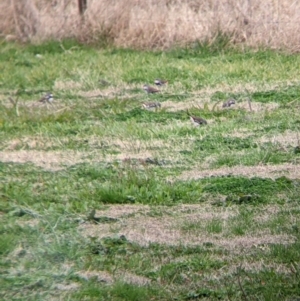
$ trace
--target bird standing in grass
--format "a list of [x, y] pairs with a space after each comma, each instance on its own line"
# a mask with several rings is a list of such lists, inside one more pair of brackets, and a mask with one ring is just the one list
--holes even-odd
[[158, 86], [162, 86], [168, 83], [168, 80], [156, 79], [155, 79], [154, 83]]
[[200, 117], [197, 117], [189, 115], [190, 116], [190, 120], [191, 120], [194, 126], [205, 125], [207, 124], [207, 121], [204, 119]]
[[147, 94], [151, 94], [158, 93], [159, 91], [159, 90], [146, 84], [143, 86], [143, 88]]
[[235, 104], [235, 99], [231, 98], [230, 98], [225, 102], [224, 102], [222, 106], [223, 108], [230, 107], [230, 106]]
[[144, 102], [142, 105], [142, 107], [148, 110], [155, 109], [157, 109], [161, 107], [161, 104], [158, 102]]
[[52, 103], [54, 99], [53, 95], [52, 93], [48, 93], [37, 102], [48, 103], [52, 104]]

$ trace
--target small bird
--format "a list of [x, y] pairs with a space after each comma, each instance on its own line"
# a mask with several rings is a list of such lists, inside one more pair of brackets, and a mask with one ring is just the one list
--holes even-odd
[[48, 93], [37, 102], [48, 103], [50, 103], [50, 105], [53, 101], [54, 100], [53, 95], [52, 93]]
[[100, 85], [105, 86], [111, 85], [110, 84], [110, 83], [104, 79], [100, 79], [98, 82]]
[[161, 107], [161, 104], [158, 102], [144, 102], [142, 105], [142, 107], [149, 110], [153, 109], [157, 109]]
[[143, 88], [145, 91], [145, 92], [149, 94], [153, 94], [159, 92], [159, 90], [146, 84], [143, 86]]
[[162, 86], [168, 83], [168, 80], [156, 79], [155, 79], [154, 83], [158, 86]]
[[194, 125], [194, 126], [205, 125], [207, 124], [207, 121], [204, 119], [200, 117], [190, 116], [190, 119]]
[[230, 106], [235, 104], [235, 99], [231, 98], [230, 98], [225, 102], [224, 102], [222, 106], [223, 108], [230, 107]]

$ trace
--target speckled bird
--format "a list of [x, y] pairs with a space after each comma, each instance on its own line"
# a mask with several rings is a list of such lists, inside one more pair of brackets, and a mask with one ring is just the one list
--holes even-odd
[[191, 116], [190, 114], [190, 119], [194, 125], [194, 126], [205, 125], [207, 124], [207, 121], [204, 119], [200, 117]]
[[38, 102], [46, 103], [50, 103], [51, 104], [53, 102], [54, 98], [52, 93], [47, 93], [46, 95], [41, 98]]
[[155, 109], [157, 109], [161, 107], [161, 104], [158, 102], [144, 102], [142, 105], [142, 107], [148, 110]]
[[224, 102], [222, 106], [223, 108], [227, 108], [235, 104], [235, 99], [231, 98], [228, 99], [228, 100]]
[[168, 80], [156, 79], [155, 79], [154, 83], [158, 86], [162, 86], [168, 83]]
[[146, 84], [143, 86], [143, 90], [144, 89], [146, 93], [151, 94], [158, 93], [159, 91], [159, 90]]

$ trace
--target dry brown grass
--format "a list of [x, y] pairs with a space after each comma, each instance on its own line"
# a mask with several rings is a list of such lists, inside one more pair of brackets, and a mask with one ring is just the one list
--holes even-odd
[[32, 163], [37, 166], [41, 167], [47, 170], [58, 170], [64, 168], [63, 166], [69, 166], [78, 163], [82, 162], [81, 158], [83, 155], [78, 152], [70, 151], [60, 152], [62, 151], [49, 151], [49, 152], [33, 150], [21, 150], [17, 151], [0, 151], [1, 162], [27, 163]]
[[166, 48], [178, 44], [182, 45], [197, 40], [207, 40], [212, 44], [217, 33], [221, 32], [230, 36], [231, 42], [252, 46], [265, 46], [273, 48], [285, 48], [291, 51], [299, 51], [300, 23], [298, 22], [300, 13], [300, 2], [287, 0], [279, 1], [268, 0], [264, 1], [254, 0], [245, 1], [241, 0], [213, 0], [205, 1], [187, 0], [183, 1], [157, 0], [148, 1], [132, 0], [109, 1], [111, 0], [88, 1], [88, 7], [83, 19], [78, 14], [77, 0], [52, 1], [22, 0], [2, 0], [0, 4], [0, 32], [9, 39], [14, 37], [21, 40], [37, 41], [52, 38], [59, 39], [67, 37], [73, 37], [89, 42], [101, 39], [112, 42], [117, 46], [141, 48]]
[[[130, 162], [130, 160], [140, 160], [141, 167], [145, 159], [149, 157], [153, 157], [155, 153], [146, 150], [141, 152], [135, 151], [125, 150], [119, 154], [104, 155], [100, 153], [92, 151], [87, 152], [73, 151], [65, 150], [67, 151], [51, 151], [37, 150], [31, 149], [29, 150], [14, 150], [0, 151], [1, 162], [26, 163], [31, 163], [46, 170], [52, 170], [52, 171], [64, 169], [69, 166], [85, 162], [92, 163], [100, 162], [104, 160], [107, 162], [111, 162], [117, 160], [125, 162]], [[23, 145], [23, 142], [16, 139], [16, 146]]]
[[[152, 207], [140, 205], [112, 205], [96, 212], [96, 216], [118, 217], [118, 221], [114, 224], [92, 224], [88, 223], [82, 224], [79, 228], [82, 235], [100, 238], [106, 237], [116, 233], [124, 235], [131, 241], [133, 241], [143, 246], [147, 246], [150, 243], [157, 243], [165, 245], [195, 245], [203, 243], [210, 242], [219, 247], [234, 251], [240, 252], [243, 250], [258, 247], [263, 244], [276, 243], [289, 244], [294, 242], [294, 237], [285, 234], [279, 235], [270, 235], [269, 230], [258, 227], [254, 232], [250, 232], [243, 236], [231, 236], [229, 240], [225, 230], [223, 234], [209, 233], [204, 229], [198, 228], [191, 231], [181, 231], [182, 225], [198, 222], [204, 226], [211, 221], [216, 219], [222, 221], [225, 227], [229, 220], [237, 216], [238, 212], [238, 208], [234, 207], [220, 208], [216, 208], [212, 211], [210, 205], [182, 205], [174, 206], [170, 208], [162, 206], [154, 208], [159, 213], [157, 218], [150, 213]], [[273, 217], [269, 213], [279, 209], [275, 208], [271, 205], [256, 213], [256, 221], [265, 221]]]
[[140, 286], [144, 285], [148, 285], [151, 281], [147, 278], [142, 276], [136, 275], [127, 271], [118, 270], [118, 272], [113, 274], [113, 275], [110, 273], [106, 271], [100, 271], [90, 270], [88, 271], [84, 271], [76, 273], [78, 277], [84, 279], [84, 280], [88, 280], [92, 278], [96, 278], [97, 281], [102, 283], [111, 284], [116, 280], [120, 279], [125, 282], [131, 284]]
[[292, 179], [296, 179], [300, 177], [300, 170], [299, 165], [295, 164], [287, 163], [282, 164], [274, 165], [264, 165], [248, 166], [244, 166], [224, 167], [216, 169], [202, 169], [198, 168], [193, 170], [183, 172], [178, 178], [182, 180], [193, 179], [199, 179], [214, 176], [224, 176], [231, 175], [235, 176], [254, 177], [258, 177], [275, 179], [282, 176], [286, 176]]

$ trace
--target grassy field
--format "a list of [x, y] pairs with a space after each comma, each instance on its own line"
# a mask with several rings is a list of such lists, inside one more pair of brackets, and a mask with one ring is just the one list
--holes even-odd
[[[299, 300], [300, 294], [300, 179], [300, 111], [299, 56], [270, 51], [244, 52], [224, 48], [223, 39], [209, 46], [195, 44], [193, 48], [170, 50], [166, 52], [143, 52], [119, 49], [97, 49], [77, 44], [73, 41], [51, 42], [40, 45], [20, 45], [2, 42], [0, 47], [0, 300], [262, 300]], [[148, 95], [143, 90], [144, 83], [154, 85], [155, 78], [169, 79], [168, 85], [161, 87], [159, 93]], [[208, 124], [196, 128], [190, 121], [189, 114], [204, 118]], [[142, 103], [161, 102], [161, 107], [151, 111], [143, 108]], [[54, 93], [54, 103], [37, 101], [48, 92]], [[229, 108], [223, 108], [222, 103], [232, 97], [237, 103]]]

